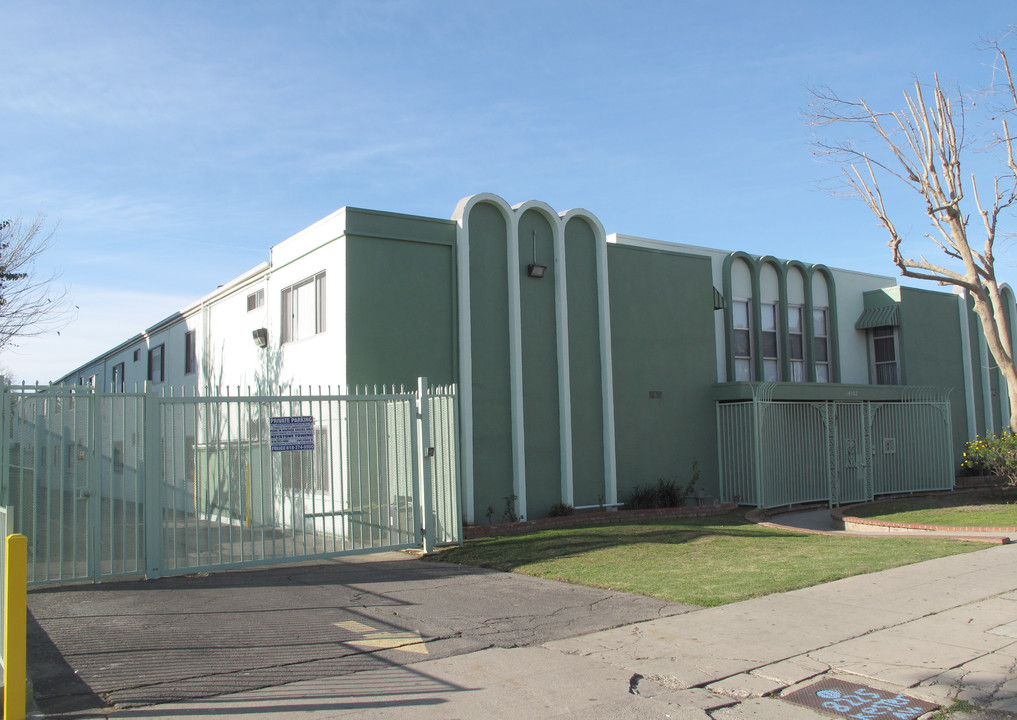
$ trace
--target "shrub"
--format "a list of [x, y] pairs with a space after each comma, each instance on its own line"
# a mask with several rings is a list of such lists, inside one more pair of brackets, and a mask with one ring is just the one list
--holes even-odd
[[574, 507], [566, 503], [557, 503], [552, 505], [548, 512], [548, 517], [559, 517], [574, 515]]
[[684, 488], [680, 487], [675, 479], [658, 479], [657, 485], [644, 488], [640, 486], [633, 488], [625, 505], [625, 509], [650, 509], [679, 507], [684, 505], [687, 498], [693, 494], [700, 477], [698, 464], [695, 460], [692, 464], [692, 474], [690, 480]]
[[1017, 436], [1009, 432], [1005, 432], [999, 435], [990, 435], [984, 438], [977, 437], [971, 441], [967, 442], [962, 466], [973, 471], [1000, 476], [1005, 479], [1008, 485], [1017, 487]]

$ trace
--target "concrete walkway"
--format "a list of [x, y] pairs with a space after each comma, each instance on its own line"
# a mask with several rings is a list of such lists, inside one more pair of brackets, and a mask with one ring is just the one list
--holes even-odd
[[212, 698], [198, 702], [137, 708], [111, 713], [110, 718], [162, 719], [243, 717], [300, 719], [357, 718], [374, 719], [531, 718], [582, 719], [667, 718], [674, 720], [742, 720], [757, 719], [806, 720], [839, 716], [782, 699], [823, 679], [841, 679], [883, 693], [892, 699], [850, 717], [907, 720], [908, 697], [948, 707], [957, 698], [988, 710], [961, 718], [1017, 718], [1017, 545], [997, 545], [975, 553], [949, 557], [724, 606], [656, 619], [534, 646], [488, 649], [456, 656]]
[[773, 514], [762, 520], [761, 524], [804, 531], [859, 536], [890, 535], [899, 536], [903, 534], [917, 535], [927, 537], [948, 537], [982, 541], [992, 543], [1017, 542], [1017, 532], [1005, 529], [963, 530], [948, 529], [944, 530], [930, 530], [918, 529], [922, 526], [894, 527], [871, 525], [849, 531], [836, 527], [833, 516], [830, 509], [824, 507], [810, 510]]

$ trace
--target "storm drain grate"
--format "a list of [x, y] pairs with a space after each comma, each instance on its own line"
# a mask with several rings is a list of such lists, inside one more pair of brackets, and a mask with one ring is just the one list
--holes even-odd
[[839, 680], [827, 679], [784, 696], [781, 699], [839, 717], [845, 717], [854, 720], [912, 720], [939, 707], [938, 705], [907, 696], [893, 693]]

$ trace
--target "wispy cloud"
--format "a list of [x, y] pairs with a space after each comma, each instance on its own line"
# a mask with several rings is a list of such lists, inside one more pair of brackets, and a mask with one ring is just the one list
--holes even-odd
[[24, 340], [15, 348], [0, 355], [0, 366], [19, 380], [29, 382], [54, 380], [96, 357], [106, 350], [126, 340], [193, 301], [194, 297], [155, 292], [151, 293], [119, 290], [106, 287], [75, 286], [71, 300], [72, 320], [58, 333]]

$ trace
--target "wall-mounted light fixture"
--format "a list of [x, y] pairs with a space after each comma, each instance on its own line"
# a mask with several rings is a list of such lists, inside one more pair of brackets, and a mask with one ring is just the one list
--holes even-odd
[[537, 263], [536, 246], [536, 233], [535, 229], [532, 233], [533, 261], [532, 263], [528, 265], [527, 273], [529, 277], [540, 279], [544, 277], [548, 266], [541, 265]]
[[265, 348], [268, 343], [268, 333], [267, 328], [260, 328], [253, 330], [252, 334], [254, 342], [258, 348]]

